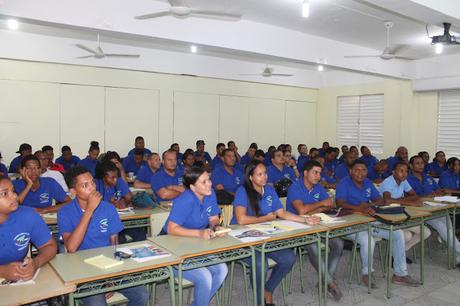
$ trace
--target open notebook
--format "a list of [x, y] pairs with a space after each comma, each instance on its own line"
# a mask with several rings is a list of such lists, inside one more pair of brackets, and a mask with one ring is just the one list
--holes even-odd
[[109, 269], [118, 266], [123, 265], [123, 261], [114, 259], [101, 254], [84, 260], [85, 263], [89, 264], [101, 269]]

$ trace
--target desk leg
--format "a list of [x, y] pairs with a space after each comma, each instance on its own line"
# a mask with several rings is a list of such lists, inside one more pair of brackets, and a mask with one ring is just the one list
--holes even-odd
[[393, 231], [393, 225], [390, 225], [389, 234], [388, 244], [387, 251], [388, 249], [387, 264], [387, 272], [386, 279], [387, 283], [386, 294], [387, 298], [390, 298], [391, 293], [391, 278], [393, 277], [392, 258], [392, 245], [393, 241], [392, 237]]
[[261, 277], [261, 283], [259, 284], [261, 287], [261, 291], [260, 295], [262, 305], [264, 305], [264, 301], [265, 283], [265, 244], [263, 244], [261, 248], [260, 256], [261, 260], [261, 274], [260, 279]]
[[[230, 277], [228, 287], [228, 295], [227, 300], [225, 305], [227, 306], [231, 306], [232, 297], [233, 281], [234, 271], [235, 261], [232, 261], [230, 265]], [[224, 294], [224, 298], [225, 300], [225, 296]], [[246, 275], [243, 276], [246, 277]]]
[[182, 286], [183, 282], [183, 277], [182, 264], [181, 262], [178, 266], [178, 304], [179, 306], [183, 306], [183, 290]]
[[68, 296], [68, 302], [69, 306], [73, 306], [77, 305], [75, 303], [74, 293], [72, 291]]
[[[319, 305], [326, 305], [327, 278], [325, 275], [325, 287], [323, 292], [322, 284], [323, 286], [322, 279], [322, 272], [321, 251], [321, 240], [319, 234], [317, 234], [317, 246], [318, 250], [317, 254], [318, 268], [318, 287], [319, 301]], [[327, 269], [328, 263], [328, 233], [326, 233], [326, 237], [325, 256], [325, 269]]]
[[[372, 274], [372, 270], [373, 262], [372, 264], [373, 259], [372, 252], [372, 245], [371, 247], [372, 238], [371, 223], [368, 223], [368, 294], [372, 293], [371, 292], [371, 286]], [[359, 281], [360, 278], [360, 275], [357, 275]]]
[[424, 280], [424, 225], [425, 223], [422, 217], [422, 221], [420, 225], [420, 275], [421, 283], [423, 286]]
[[171, 306], [175, 306], [176, 305], [175, 292], [175, 285], [174, 278], [173, 269], [170, 265], [168, 268], [170, 275], [168, 282], [169, 282], [170, 293], [171, 301]]
[[452, 245], [452, 266], [451, 266], [454, 270], [456, 267], [456, 252], [455, 243], [457, 238], [456, 237], [456, 217], [457, 211], [456, 213], [457, 207], [454, 207], [453, 212], [453, 219], [452, 236], [452, 241], [451, 239]]
[[452, 267], [454, 264], [454, 254], [455, 254], [453, 250], [455, 249], [454, 244], [451, 244], [451, 240], [453, 243], [453, 240], [451, 236], [452, 235], [454, 234], [453, 229], [451, 225], [452, 223], [450, 220], [450, 213], [451, 212], [447, 211], [446, 219], [447, 231], [447, 244], [448, 264], [448, 269], [452, 269]]
[[252, 272], [252, 279], [253, 297], [253, 302], [254, 306], [257, 306], [257, 292], [256, 287], [257, 289], [256, 272], [256, 252], [254, 247], [252, 246], [251, 245], [252, 256], [251, 254], [252, 268], [251, 266]]

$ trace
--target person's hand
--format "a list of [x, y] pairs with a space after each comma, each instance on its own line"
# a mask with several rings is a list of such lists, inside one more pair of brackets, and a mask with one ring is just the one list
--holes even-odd
[[36, 266], [35, 261], [28, 257], [24, 259], [23, 263], [20, 264], [18, 270], [20, 277], [21, 280], [28, 280], [32, 279], [38, 267]]
[[209, 240], [215, 237], [215, 233], [210, 229], [209, 228], [207, 229], [201, 230], [200, 234], [200, 238], [202, 238], [206, 240]]
[[219, 233], [215, 233], [222, 230], [225, 230], [225, 227], [220, 226], [216, 226], [215, 228], [214, 226], [214, 233], [216, 237], [222, 237], [227, 235], [227, 232]]
[[92, 191], [88, 197], [87, 211], [88, 209], [90, 212], [94, 212], [94, 211], [98, 206], [102, 200], [102, 195], [96, 190]]
[[272, 221], [276, 219], [276, 215], [274, 213], [270, 213], [264, 216], [265, 221]]
[[177, 187], [177, 191], [182, 192], [186, 191], [185, 190], [185, 187], [182, 185], [178, 185]]
[[11, 281], [17, 281], [21, 279], [21, 274], [19, 269], [21, 264], [23, 263], [19, 262], [13, 262], [6, 265], [2, 275], [6, 280]]
[[373, 215], [375, 214], [375, 210], [369, 207], [368, 203], [364, 203], [364, 202], [360, 204], [359, 209], [360, 212], [366, 215]]
[[322, 206], [324, 208], [327, 210], [331, 209], [333, 206], [333, 205], [332, 201], [325, 201]]
[[317, 225], [319, 224], [321, 220], [320, 217], [316, 216], [313, 216], [307, 215], [305, 218], [306, 223], [310, 225]]
[[29, 170], [25, 168], [21, 168], [20, 170], [20, 174], [21, 176], [27, 184], [31, 186], [33, 183], [29, 175]]

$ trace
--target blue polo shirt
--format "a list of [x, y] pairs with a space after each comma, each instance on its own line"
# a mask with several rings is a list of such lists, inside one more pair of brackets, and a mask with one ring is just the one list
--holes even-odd
[[7, 176], [8, 174], [8, 172], [6, 166], [2, 163], [0, 163], [0, 172], [3, 176]]
[[339, 183], [336, 188], [336, 200], [345, 200], [348, 204], [358, 206], [363, 202], [368, 203], [375, 200], [381, 198], [380, 194], [376, 188], [373, 184], [369, 179], [364, 179], [362, 188], [357, 186], [352, 180], [350, 176], [348, 176], [343, 179]]
[[118, 178], [115, 186], [109, 186], [105, 184], [104, 183], [102, 179], [97, 179], [95, 180], [96, 184], [96, 188], [99, 193], [103, 196], [103, 201], [109, 202], [113, 198], [117, 201], [128, 194], [130, 191], [127, 183], [121, 179]]
[[[152, 153], [149, 149], [145, 148], [144, 147], [143, 152], [144, 157], [148, 156]], [[127, 157], [131, 157], [131, 159], [134, 155], [135, 148], [131, 149], [128, 153]]]
[[265, 152], [264, 164], [267, 168], [268, 167], [272, 165], [272, 160], [271, 160], [272, 158], [268, 152], [266, 154]]
[[325, 150], [321, 148], [317, 151], [319, 151], [319, 156], [320, 156], [324, 157], [325, 155]]
[[215, 168], [221, 167], [223, 166], [223, 162], [222, 158], [217, 155], [213, 158], [213, 159], [211, 163], [212, 167], [212, 169], [217, 169]]
[[296, 177], [293, 169], [290, 167], [284, 165], [281, 171], [276, 167], [276, 166], [273, 165], [269, 166], [267, 170], [268, 178], [268, 183], [275, 184], [279, 181], [284, 178], [288, 178], [292, 181], [296, 181]]
[[[205, 151], [204, 153], [203, 151], [203, 156], [205, 160], [209, 163], [212, 163], [212, 159], [209, 153]], [[194, 155], [196, 157], [200, 156], [200, 154], [197, 150], [196, 152], [195, 150]]]
[[331, 160], [333, 161], [325, 161], [323, 171], [321, 172], [327, 172], [328, 174], [328, 176], [332, 176], [333, 177], [335, 173], [336, 169], [338, 165], [336, 160]]
[[408, 176], [407, 180], [412, 188], [416, 193], [419, 196], [424, 196], [432, 194], [435, 191], [439, 189], [439, 187], [435, 180], [430, 176], [425, 174], [422, 174], [422, 180], [420, 180], [415, 176], [411, 173]]
[[11, 162], [9, 168], [9, 173], [19, 173], [19, 169], [21, 165], [22, 157], [20, 156], [16, 156]]
[[[123, 230], [123, 225], [116, 210], [115, 206], [110, 203], [102, 201], [93, 213], [93, 215], [88, 225], [86, 232], [78, 250], [82, 250], [108, 246], [111, 245], [110, 238], [111, 236], [116, 235]], [[57, 217], [59, 232], [59, 237], [66, 233], [72, 233], [78, 225], [83, 215], [83, 211], [78, 203], [78, 199], [76, 197], [72, 202], [68, 203], [58, 210]]]
[[182, 185], [182, 180], [183, 172], [182, 168], [177, 168], [175, 172], [175, 175], [172, 176], [165, 172], [164, 168], [162, 168], [154, 174], [150, 182], [152, 190], [154, 191], [159, 201], [163, 201], [167, 199], [162, 199], [158, 194], [158, 192], [161, 188], [166, 187], [172, 185]]
[[211, 177], [213, 188], [220, 184], [222, 184], [225, 190], [229, 192], [235, 193], [238, 187], [243, 184], [244, 178], [244, 174], [239, 170], [233, 167], [233, 174], [231, 174], [222, 166], [212, 171]]
[[303, 155], [299, 156], [299, 157], [297, 161], [297, 166], [299, 171], [302, 172], [303, 172], [303, 168], [306, 162], [310, 160], [308, 156], [304, 156]]
[[51, 238], [50, 230], [38, 213], [37, 213], [30, 207], [19, 206], [15, 211], [10, 213], [7, 219], [4, 223], [0, 223], [0, 246], [2, 250], [0, 253], [0, 266], [14, 262], [22, 261], [29, 251], [29, 242], [39, 248], [49, 241]]
[[55, 163], [63, 165], [63, 166], [66, 171], [75, 166], [80, 162], [80, 158], [74, 155], [73, 154], [70, 161], [65, 161], [63, 157], [62, 156], [56, 159]]
[[[263, 192], [262, 197], [258, 200], [259, 208], [259, 216], [264, 216], [268, 214], [276, 211], [283, 208], [282, 204], [274, 188], [269, 185], [263, 186]], [[256, 216], [255, 212], [250, 205], [246, 190], [245, 190], [244, 186], [240, 186], [235, 193], [234, 206], [235, 207], [241, 206], [246, 208], [246, 212], [247, 216]], [[237, 224], [235, 214], [232, 219], [231, 224]]]
[[372, 168], [374, 165], [378, 163], [378, 159], [375, 157], [371, 155], [369, 156], [361, 156], [359, 159], [365, 163], [368, 169]]
[[334, 176], [336, 180], [340, 180], [344, 178], [345, 177], [349, 176], [349, 172], [350, 170], [346, 164], [344, 163], [342, 163], [336, 168], [335, 172], [335, 176]]
[[142, 166], [137, 174], [136, 179], [144, 183], [150, 183], [154, 173], [151, 169], [148, 164], [143, 166]]
[[401, 161], [398, 157], [394, 156], [392, 156], [388, 158], [387, 157], [388, 169], [385, 173], [385, 176], [388, 177], [392, 175], [392, 172], [395, 165], [399, 162], [401, 162]]
[[173, 201], [173, 206], [163, 228], [166, 233], [167, 233], [168, 222], [171, 221], [187, 229], [204, 229], [209, 227], [209, 218], [213, 216], [218, 216], [221, 211], [217, 203], [217, 199], [213, 190], [210, 196], [205, 196], [201, 202], [196, 195], [189, 189], [187, 189]]
[[375, 170], [374, 166], [370, 168], [368, 168], [368, 172], [367, 177], [371, 180], [373, 181], [379, 179], [383, 180], [384, 179], [387, 177], [386, 174], [386, 172], [380, 173]]
[[142, 166], [148, 166], [146, 161], [144, 160], [143, 159], [139, 165], [135, 163], [134, 158], [135, 157], [131, 157], [127, 156], [129, 157], [124, 158], [122, 162], [123, 167], [126, 173], [133, 172], [135, 176], [136, 175]]
[[442, 166], [439, 165], [438, 162], [434, 161], [425, 166], [428, 173], [434, 172], [436, 177], [440, 177], [443, 172], [447, 170], [448, 170], [447, 165], [447, 163], [446, 163]]
[[[247, 152], [241, 157], [240, 162], [241, 164], [245, 166], [247, 164], [251, 161], [251, 159], [248, 154]], [[265, 160], [267, 160], [267, 155], [266, 153]]]
[[291, 212], [295, 214], [299, 214], [298, 213], [293, 205], [293, 201], [300, 200], [305, 205], [313, 204], [317, 202], [322, 201], [330, 197], [324, 188], [324, 187], [319, 184], [315, 184], [311, 190], [307, 188], [302, 180], [298, 180], [290, 186], [287, 196], [286, 206], [286, 210]]
[[407, 179], [398, 184], [397, 183], [393, 175], [388, 177], [379, 185], [379, 190], [382, 196], [384, 192], [389, 192], [391, 196], [392, 197], [390, 198], [397, 199], [404, 197], [404, 194], [412, 190], [412, 186], [408, 183]]
[[97, 160], [90, 159], [88, 156], [82, 160], [77, 164], [84, 167], [89, 170], [93, 177], [95, 176], [95, 173], [96, 167], [99, 163], [100, 162], [96, 159]]
[[183, 153], [177, 153], [176, 156], [177, 163], [178, 165], [182, 164], [183, 157]]
[[439, 185], [441, 188], [445, 188], [455, 190], [460, 190], [460, 175], [455, 175], [452, 170], [447, 170], [442, 173], [439, 180]]
[[[57, 202], [63, 202], [67, 195], [61, 186], [52, 178], [44, 177], [40, 177], [39, 179], [40, 187], [36, 190], [30, 190], [23, 202], [22, 205], [37, 208], [44, 208], [48, 207], [52, 205], [53, 199]], [[19, 180], [13, 180], [12, 182], [16, 193], [18, 194], [22, 192], [26, 187], [27, 183], [23, 179]]]
[[[337, 182], [335, 178], [327, 175], [323, 172], [321, 172], [321, 181], [323, 182], [327, 182], [329, 184], [335, 184]], [[303, 171], [301, 174], [301, 177], [303, 177]]]

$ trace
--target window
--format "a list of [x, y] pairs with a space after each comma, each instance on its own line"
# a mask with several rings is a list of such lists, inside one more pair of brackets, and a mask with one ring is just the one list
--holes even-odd
[[372, 153], [383, 153], [383, 137], [384, 123], [383, 119], [384, 111], [384, 94], [379, 94], [375, 95], [349, 96], [337, 97], [337, 128], [336, 133], [338, 146], [347, 145], [355, 145], [359, 147], [363, 145], [368, 146]]
[[460, 155], [460, 91], [447, 91], [443, 92], [440, 92], [439, 96], [438, 117], [437, 144], [437, 151], [441, 150], [445, 152], [447, 156], [456, 156]]

